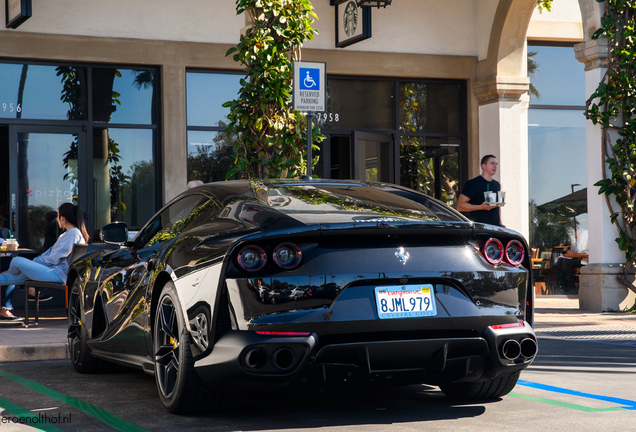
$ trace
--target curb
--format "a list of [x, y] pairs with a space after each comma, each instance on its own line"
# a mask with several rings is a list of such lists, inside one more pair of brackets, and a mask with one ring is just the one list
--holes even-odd
[[68, 346], [68, 343], [57, 343], [53, 344], [24, 345], [20, 346], [0, 346], [0, 362], [9, 362], [28, 361], [47, 360], [68, 359], [70, 358]]

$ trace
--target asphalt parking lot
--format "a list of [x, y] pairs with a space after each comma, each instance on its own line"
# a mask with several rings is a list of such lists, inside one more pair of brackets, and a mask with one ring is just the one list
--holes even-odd
[[569, 431], [628, 430], [632, 426], [636, 404], [636, 325], [630, 316], [614, 317], [582, 313], [574, 309], [544, 308], [539, 303], [536, 329], [540, 345], [539, 354], [534, 363], [521, 375], [521, 379], [511, 394], [499, 400], [476, 403], [458, 403], [450, 401], [435, 387], [421, 385], [397, 388], [370, 388], [320, 392], [316, 391], [300, 391], [242, 395], [234, 395], [221, 413], [177, 417], [166, 412], [157, 397], [154, 378], [142, 372], [121, 367], [112, 373], [97, 375], [82, 375], [75, 372], [68, 360], [20, 361], [0, 363], [0, 431], [22, 431], [34, 428], [13, 421], [30, 419], [39, 430], [88, 431], [115, 430], [127, 431], [187, 429], [225, 431], [271, 431], [313, 430], [342, 431], [402, 431], [427, 430], [484, 431], [513, 429], [527, 431]]

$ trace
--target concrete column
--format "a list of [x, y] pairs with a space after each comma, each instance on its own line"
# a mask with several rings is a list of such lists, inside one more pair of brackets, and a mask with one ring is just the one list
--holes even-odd
[[498, 77], [475, 83], [475, 94], [479, 101], [479, 160], [483, 155], [492, 154], [498, 157], [499, 166], [495, 179], [501, 183], [501, 189], [506, 192], [506, 205], [501, 208], [502, 223], [508, 228], [518, 231], [527, 238], [529, 236], [528, 153], [527, 122], [528, 98], [527, 94], [529, 79], [525, 77]]
[[[579, 298], [580, 308], [597, 312], [622, 309], [632, 307], [636, 301], [636, 295], [619, 282], [616, 277], [620, 273], [625, 261], [625, 255], [619, 249], [615, 240], [618, 236], [617, 227], [609, 221], [610, 212], [604, 195], [598, 195], [598, 188], [594, 184], [604, 177], [603, 169], [604, 161], [602, 128], [589, 120], [586, 122], [587, 184], [589, 247], [589, 265], [582, 267], [580, 277]], [[586, 84], [586, 95], [592, 95], [602, 80], [606, 70], [605, 64], [608, 54], [607, 39], [591, 40], [575, 46], [576, 59], [585, 64]], [[616, 203], [611, 202], [613, 209], [618, 210]]]
[[187, 183], [187, 156], [186, 103], [185, 98], [186, 90], [185, 86], [186, 76], [185, 67], [181, 64], [167, 64], [162, 67], [161, 73], [162, 97], [161, 105], [163, 112], [162, 117], [162, 160], [163, 198], [164, 204], [186, 189]]

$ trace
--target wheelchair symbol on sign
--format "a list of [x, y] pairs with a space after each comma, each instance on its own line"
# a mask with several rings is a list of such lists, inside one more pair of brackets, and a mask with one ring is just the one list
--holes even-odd
[[311, 88], [315, 86], [316, 84], [312, 77], [311, 78], [310, 73], [311, 72], [307, 71], [306, 76], [303, 82], [306, 88]]

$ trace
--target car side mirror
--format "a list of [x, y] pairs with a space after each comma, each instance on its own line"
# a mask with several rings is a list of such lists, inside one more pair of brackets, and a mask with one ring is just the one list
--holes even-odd
[[128, 239], [128, 229], [126, 223], [122, 222], [115, 222], [103, 226], [100, 233], [100, 237], [102, 241], [109, 244], [113, 244], [121, 246], [125, 245]]

